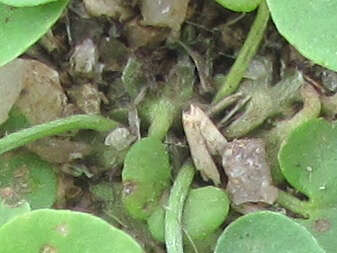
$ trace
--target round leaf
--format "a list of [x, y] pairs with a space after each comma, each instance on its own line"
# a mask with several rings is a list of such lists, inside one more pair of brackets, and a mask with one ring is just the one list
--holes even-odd
[[[227, 217], [229, 209], [229, 200], [226, 193], [217, 187], [209, 186], [207, 187], [203, 187], [191, 190], [186, 200], [184, 208], [183, 219], [184, 230], [193, 241], [199, 241], [213, 234], [217, 230]], [[159, 207], [150, 216], [147, 221], [150, 231], [154, 238], [159, 241], [164, 242], [165, 238], [164, 233], [165, 211], [163, 207]], [[203, 212], [200, 210], [207, 210], [207, 212]]]
[[42, 160], [36, 155], [28, 152], [16, 152], [15, 154], [11, 152], [5, 154], [0, 157], [0, 190], [8, 187], [18, 195], [28, 201], [32, 209], [44, 208], [51, 207], [55, 201], [57, 192], [57, 183], [56, 176], [51, 165], [49, 163]]
[[226, 218], [229, 210], [229, 200], [226, 193], [222, 190], [216, 187], [210, 186], [191, 190], [186, 201], [184, 209], [183, 218], [183, 222], [185, 229], [190, 237], [196, 240], [203, 239], [208, 236], [219, 228]]
[[36, 6], [41, 4], [45, 4], [51, 2], [56, 1], [58, 0], [0, 0], [1, 3], [11, 6], [17, 7], [32, 6]]
[[98, 252], [103, 253], [141, 253], [143, 251], [136, 241], [124, 232], [110, 225], [102, 219], [88, 214], [64, 210], [41, 209], [19, 216], [2, 226], [0, 230], [0, 243], [2, 252], [23, 252], [27, 253], [48, 252], [64, 252], [81, 253], [85, 252], [90, 253]]
[[169, 162], [169, 157], [164, 145], [163, 145], [159, 139], [152, 137], [147, 137], [139, 141], [132, 146], [128, 152], [124, 162], [124, 166], [122, 174], [123, 188], [123, 195], [122, 199], [125, 206], [132, 217], [140, 219], [146, 219], [158, 204], [159, 198], [165, 188], [167, 188], [170, 183], [171, 177], [170, 175], [171, 169]]
[[336, 124], [332, 124], [322, 119], [315, 119], [307, 122], [294, 130], [281, 148], [279, 154], [279, 160], [282, 172], [290, 184], [297, 189], [308, 196], [315, 207], [324, 205], [335, 205], [337, 202], [337, 152], [337, 129]]
[[336, 71], [337, 69], [337, 36], [335, 30], [337, 19], [337, 1], [317, 0], [313, 1], [303, 0], [267, 0], [268, 5], [271, 13], [272, 18], [279, 32], [298, 50], [306, 57], [310, 59], [314, 62]]
[[18, 56], [45, 34], [61, 15], [69, 0], [60, 0], [55, 2], [35, 7], [31, 7], [17, 8], [2, 4], [0, 4], [0, 49], [0, 66], [4, 65]]
[[224, 7], [233, 11], [242, 12], [249, 12], [254, 10], [260, 4], [261, 0], [216, 0], [216, 2], [220, 4]]
[[287, 253], [291, 252], [302, 253], [325, 253], [310, 233], [301, 225], [293, 221], [284, 215], [267, 211], [263, 211], [249, 214], [241, 217], [227, 227], [223, 233], [219, 238], [216, 246], [215, 253]]

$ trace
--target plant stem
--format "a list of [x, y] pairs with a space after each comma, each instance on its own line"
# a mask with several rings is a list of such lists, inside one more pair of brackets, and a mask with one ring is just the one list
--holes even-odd
[[279, 190], [279, 194], [277, 199], [276, 201], [281, 205], [287, 209], [293, 212], [301, 215], [305, 218], [308, 218], [310, 215], [310, 204], [311, 203], [302, 201], [290, 194], [286, 192]]
[[258, 10], [257, 15], [252, 26], [235, 62], [231, 68], [227, 76], [226, 76], [225, 81], [221, 86], [216, 95], [213, 101], [213, 103], [219, 102], [221, 99], [235, 91], [238, 87], [241, 80], [251, 60], [255, 55], [262, 38], [269, 19], [269, 11], [265, 0], [263, 0], [259, 6]]
[[182, 167], [179, 172], [172, 188], [168, 202], [168, 206], [166, 210], [165, 219], [165, 241], [166, 245], [167, 253], [183, 253], [183, 239], [182, 220], [183, 208], [185, 200], [189, 191], [190, 184], [191, 184], [194, 176], [195, 170], [194, 166], [192, 165], [191, 161], [187, 161]]
[[53, 135], [62, 133], [67, 131], [79, 129], [90, 129], [100, 131], [108, 131], [113, 129], [117, 127], [118, 123], [112, 120], [96, 115], [76, 115], [66, 118], [57, 120], [38, 125], [28, 128], [19, 131], [8, 135], [0, 139], [0, 154], [34, 141], [41, 138]]
[[167, 100], [163, 98], [157, 103], [159, 104], [154, 104], [154, 105], [151, 112], [152, 116], [151, 118], [152, 118], [150, 127], [148, 131], [148, 136], [154, 137], [159, 139], [162, 140], [166, 135], [168, 131], [172, 124], [174, 116], [175, 116], [177, 109], [175, 105], [173, 105], [171, 101], [167, 101]]

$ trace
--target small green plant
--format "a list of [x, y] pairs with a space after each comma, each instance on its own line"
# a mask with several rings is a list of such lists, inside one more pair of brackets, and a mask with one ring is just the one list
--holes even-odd
[[[34, 126], [13, 107], [8, 120], [1, 126], [0, 153], [0, 238], [1, 252], [9, 253], [20, 252], [96, 252], [99, 245], [99, 252], [146, 252], [129, 234], [148, 244], [165, 243], [167, 253], [199, 252], [208, 253], [267, 253], [272, 252], [335, 253], [337, 246], [337, 171], [337, 125], [318, 118], [321, 110], [320, 94], [305, 82], [302, 73], [282, 69], [279, 82], [271, 87], [273, 71], [271, 64], [264, 67], [266, 73], [250, 78], [244, 75], [264, 36], [270, 15], [280, 33], [304, 55], [316, 63], [337, 71], [335, 27], [337, 4], [333, 1], [247, 0], [215, 0], [224, 7], [239, 12], [249, 12], [257, 9], [255, 19], [244, 43], [227, 75], [216, 80], [219, 84], [216, 94], [209, 94], [196, 102], [214, 101], [205, 112], [206, 120], [196, 120], [189, 127], [196, 133], [188, 141], [194, 164], [202, 172], [211, 172], [201, 158], [204, 151], [212, 162], [216, 177], [203, 177], [204, 181], [211, 178], [217, 186], [222, 186], [224, 173], [219, 173], [220, 161], [224, 154], [231, 157], [233, 149], [223, 149], [226, 140], [215, 126], [208, 132], [205, 126], [210, 117], [241, 99], [246, 99], [238, 110], [240, 114], [229, 122], [220, 121], [219, 125], [229, 123], [223, 133], [229, 140], [251, 135], [264, 139], [269, 156], [274, 185], [293, 187], [291, 192], [272, 187], [279, 195], [267, 203], [273, 205], [275, 199], [277, 205], [269, 208], [282, 207], [293, 212], [287, 216], [278, 212], [260, 211], [235, 219], [236, 212], [230, 213], [231, 219], [223, 230], [224, 223], [229, 213], [230, 199], [234, 210], [239, 212], [245, 208], [264, 208], [263, 202], [249, 207], [249, 201], [236, 204], [232, 192], [227, 193], [222, 189], [212, 186], [194, 187], [200, 182], [193, 179], [196, 171], [188, 156], [180, 122], [183, 109], [197, 93], [194, 84], [203, 79], [201, 66], [204, 62], [182, 42], [174, 43], [167, 39], [171, 51], [176, 50], [162, 74], [149, 77], [136, 49], [125, 65], [116, 76], [127, 98], [122, 104], [123, 113], [117, 112], [114, 101], [109, 105], [110, 115], [119, 114], [121, 121], [130, 123], [130, 130], [113, 120], [97, 115], [76, 115]], [[23, 146], [41, 138], [86, 129], [103, 132], [102, 136], [87, 132], [77, 135], [72, 133], [68, 139], [84, 139], [93, 146], [97, 144], [103, 148], [95, 150], [104, 160], [104, 173], [96, 172], [94, 179], [86, 182], [83, 188], [88, 188], [92, 207], [96, 204], [101, 216], [127, 232], [122, 231], [92, 215], [70, 211], [58, 211], [50, 209], [57, 201], [58, 192], [56, 167], [27, 151]], [[14, 59], [45, 34], [61, 15], [69, 1], [65, 0], [0, 0], [0, 49], [0, 66]], [[120, 150], [109, 150], [103, 140], [105, 133], [120, 127], [132, 134], [131, 141]], [[177, 159], [168, 149], [175, 145], [184, 147], [185, 154]], [[168, 132], [174, 125], [179, 141], [170, 143]], [[123, 164], [122, 172], [111, 180], [109, 173], [114, 169], [119, 172]], [[256, 161], [248, 158], [242, 169], [246, 169]], [[193, 157], [192, 145], [200, 149], [199, 156]], [[122, 182], [113, 182], [120, 174]], [[221, 162], [226, 172], [226, 159]], [[145, 46], [141, 53], [148, 53]], [[219, 104], [218, 111], [211, 112]], [[227, 175], [228, 182], [234, 178]], [[195, 76], [199, 71], [199, 81]], [[195, 136], [203, 137], [196, 141]], [[89, 159], [80, 162], [93, 162]], [[261, 159], [258, 165], [265, 164]]]

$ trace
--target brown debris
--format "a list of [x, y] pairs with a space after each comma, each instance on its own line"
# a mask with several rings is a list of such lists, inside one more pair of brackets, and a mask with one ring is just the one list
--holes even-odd
[[265, 150], [263, 141], [259, 139], [244, 139], [240, 140], [235, 140], [232, 142], [227, 144], [224, 150], [223, 157], [223, 167], [228, 178], [227, 190], [231, 197], [232, 202], [236, 205], [238, 205], [249, 202], [263, 202], [273, 204], [277, 197], [278, 193], [277, 188], [272, 185], [272, 181], [270, 169], [265, 159]]

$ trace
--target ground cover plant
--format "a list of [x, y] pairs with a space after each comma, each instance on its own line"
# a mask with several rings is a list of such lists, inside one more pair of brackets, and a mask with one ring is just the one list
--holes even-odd
[[334, 31], [337, 3], [326, 1], [228, 0], [139, 1], [71, 0], [10, 1], [0, 0], [0, 251], [5, 253], [24, 252], [157, 252], [180, 253], [184, 252], [245, 253], [290, 252], [331, 253], [336, 251], [337, 219], [336, 210], [337, 178], [336, 165], [337, 131], [335, 120], [337, 111], [336, 37]]

